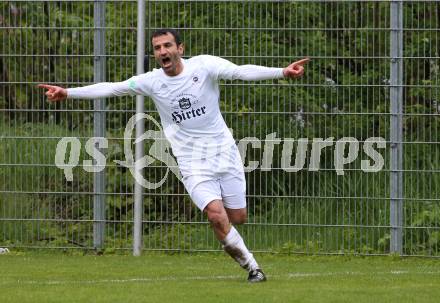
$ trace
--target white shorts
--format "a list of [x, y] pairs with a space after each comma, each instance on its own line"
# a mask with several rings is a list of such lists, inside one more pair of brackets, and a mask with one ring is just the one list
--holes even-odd
[[183, 177], [182, 181], [191, 198], [198, 208], [203, 211], [209, 202], [216, 200], [223, 200], [225, 208], [234, 209], [246, 208], [246, 184], [242, 161], [237, 147], [234, 144], [229, 151], [208, 158], [200, 159], [178, 159], [179, 167]]

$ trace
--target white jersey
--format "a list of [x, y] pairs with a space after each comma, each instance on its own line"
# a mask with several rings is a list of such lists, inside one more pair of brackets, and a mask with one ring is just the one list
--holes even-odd
[[186, 60], [182, 59], [183, 71], [177, 76], [167, 76], [161, 68], [131, 78], [125, 81], [116, 83], [103, 83], [77, 88], [67, 89], [69, 98], [86, 98], [90, 99], [103, 97], [129, 95], [144, 95], [152, 98], [159, 113], [165, 136], [171, 145], [173, 153], [178, 159], [209, 157], [231, 148], [235, 143], [231, 133], [228, 129], [219, 109], [219, 89], [218, 80], [223, 79], [262, 80], [266, 79], [283, 78], [283, 72], [282, 68], [270, 68], [252, 65], [238, 66], [222, 58], [206, 55], [200, 55]]

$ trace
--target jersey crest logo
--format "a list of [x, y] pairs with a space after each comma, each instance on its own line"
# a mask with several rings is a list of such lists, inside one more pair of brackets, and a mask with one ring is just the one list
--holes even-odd
[[191, 107], [191, 103], [189, 98], [182, 98], [177, 102], [179, 102], [179, 106], [180, 108], [185, 110], [186, 109], [187, 109]]

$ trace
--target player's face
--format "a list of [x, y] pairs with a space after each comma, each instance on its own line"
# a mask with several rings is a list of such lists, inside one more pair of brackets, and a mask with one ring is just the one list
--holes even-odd
[[171, 33], [167, 33], [167, 34], [152, 38], [152, 43], [154, 54], [156, 60], [160, 65], [164, 71], [168, 76], [175, 76], [179, 74], [183, 69], [183, 65], [181, 61], [181, 57], [183, 54], [183, 44], [177, 45], [175, 39]]

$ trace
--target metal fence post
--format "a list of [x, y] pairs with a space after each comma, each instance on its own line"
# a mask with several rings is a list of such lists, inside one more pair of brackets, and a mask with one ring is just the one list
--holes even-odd
[[390, 158], [390, 223], [391, 227], [390, 236], [390, 253], [395, 253], [402, 254], [402, 239], [403, 235], [402, 231], [403, 221], [403, 162], [402, 154], [403, 147], [402, 143], [403, 139], [402, 126], [403, 80], [403, 1], [392, 1], [390, 5], [390, 19], [391, 23], [390, 48], [391, 61], [390, 70], [390, 139], [391, 143]]
[[[105, 54], [105, 2], [101, 1], [95, 1], [94, 4], [94, 82], [96, 83], [105, 81], [105, 67], [106, 63]], [[94, 173], [94, 215], [93, 238], [94, 248], [101, 248], [104, 246], [105, 224], [105, 197], [104, 193], [105, 189], [105, 170]], [[94, 137], [105, 137], [105, 99], [94, 99]], [[97, 145], [94, 149], [98, 149]]]
[[[142, 233], [143, 205], [143, 187], [137, 182], [135, 182], [134, 195], [134, 215], [133, 256], [140, 256], [142, 249], [142, 239], [143, 231]], [[138, 0], [137, 31], [137, 74], [144, 74], [145, 39], [145, 0]], [[144, 153], [143, 140], [135, 144], [135, 170], [142, 174], [142, 169], [138, 160], [142, 158]], [[144, 111], [144, 97], [138, 95], [136, 98], [136, 114], [143, 113]], [[136, 138], [139, 138], [144, 132], [144, 121], [142, 119], [136, 122]]]

